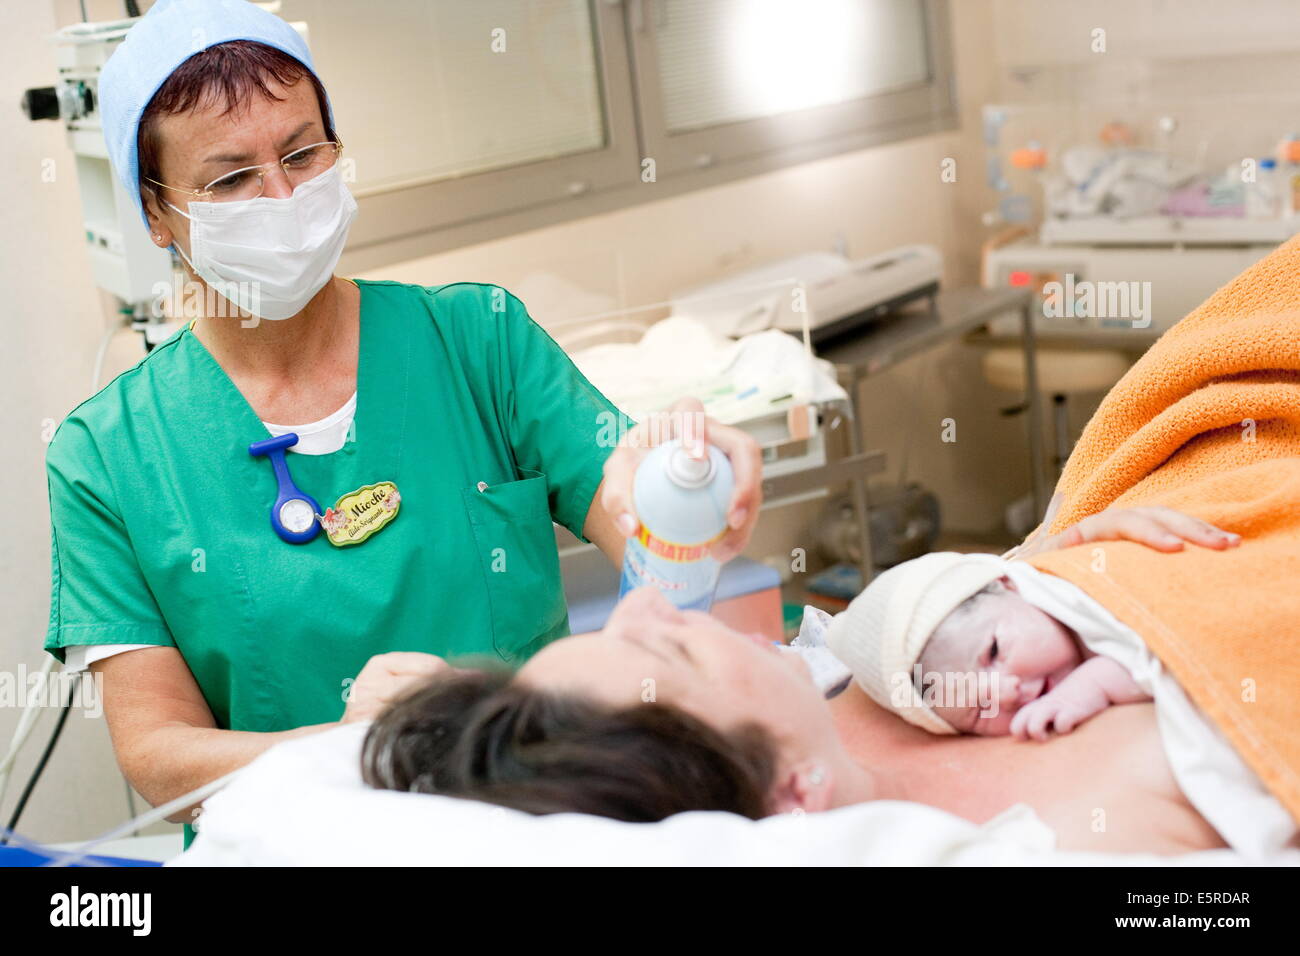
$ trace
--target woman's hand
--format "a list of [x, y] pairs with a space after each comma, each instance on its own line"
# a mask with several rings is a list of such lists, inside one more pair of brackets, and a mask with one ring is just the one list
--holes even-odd
[[435, 655], [416, 652], [391, 652], [371, 656], [349, 689], [343, 723], [373, 720], [397, 699], [415, 687], [426, 682], [435, 675], [452, 669], [446, 661]]
[[744, 431], [709, 420], [699, 399], [687, 398], [678, 401], [665, 413], [661, 413], [629, 430], [605, 464], [600, 504], [624, 539], [636, 534], [639, 524], [633, 504], [633, 481], [636, 468], [654, 446], [674, 438], [681, 438], [688, 452], [695, 457], [703, 457], [705, 443], [715, 445], [728, 457], [734, 474], [734, 489], [727, 513], [727, 531], [711, 548], [711, 556], [723, 563], [740, 553], [748, 542], [757, 519], [762, 500], [761, 479], [762, 451], [755, 440]]
[[1096, 541], [1119, 540], [1133, 541], [1163, 552], [1181, 551], [1185, 541], [1218, 551], [1237, 546], [1241, 540], [1240, 536], [1220, 529], [1207, 522], [1167, 507], [1154, 506], [1129, 508], [1113, 507], [1083, 519], [1057, 535], [1040, 535], [1030, 539], [1005, 556], [1022, 558], [1044, 552]]

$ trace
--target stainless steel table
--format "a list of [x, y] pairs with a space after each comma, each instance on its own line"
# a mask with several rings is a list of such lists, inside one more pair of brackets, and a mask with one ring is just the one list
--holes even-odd
[[[819, 356], [834, 363], [849, 391], [854, 420], [850, 435], [850, 458], [862, 461], [864, 441], [862, 418], [857, 407], [859, 382], [929, 348], [966, 336], [1000, 315], [1018, 311], [1021, 317], [1021, 340], [1026, 363], [1027, 421], [1031, 479], [1036, 513], [1041, 516], [1046, 508], [1047, 490], [1043, 472], [1043, 414], [1038, 385], [1035, 330], [1032, 313], [1033, 293], [1027, 288], [988, 289], [973, 287], [941, 291], [918, 307], [910, 307], [865, 326], [859, 334], [840, 337], [815, 350]], [[854, 506], [858, 521], [862, 557], [861, 566], [864, 586], [874, 574], [869, 530], [867, 481], [865, 472], [851, 481]], [[878, 471], [883, 462], [873, 461]]]

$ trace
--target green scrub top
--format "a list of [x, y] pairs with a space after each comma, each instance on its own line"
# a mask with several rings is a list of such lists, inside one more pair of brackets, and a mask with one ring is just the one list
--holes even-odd
[[423, 651], [447, 657], [487, 654], [516, 665], [569, 629], [552, 520], [582, 538], [584, 520], [618, 432], [629, 425], [510, 294], [498, 287], [464, 282], [434, 288], [359, 280], [361, 329], [354, 431], [340, 451], [322, 456], [287, 455], [294, 482], [325, 509], [345, 494], [382, 480], [396, 483], [402, 499], [397, 517], [363, 543], [336, 548], [323, 532], [303, 546], [278, 538], [268, 519], [278, 488], [268, 459], [250, 457], [247, 446], [269, 434], [227, 375], [192, 331], [183, 329], [73, 412], [59, 427], [47, 453], [53, 552], [51, 616], [45, 647], [60, 658], [68, 645], [129, 643], [174, 646], [183, 654], [220, 728], [264, 733], [340, 719], [349, 685], [370, 656], [391, 651]]

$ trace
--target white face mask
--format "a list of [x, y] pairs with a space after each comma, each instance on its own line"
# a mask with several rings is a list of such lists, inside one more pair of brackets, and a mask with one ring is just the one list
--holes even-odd
[[342, 179], [339, 163], [296, 188], [288, 199], [265, 197], [221, 203], [193, 201], [188, 204], [189, 214], [171, 206], [190, 221], [190, 258], [175, 246], [192, 270], [217, 292], [247, 312], [268, 320], [283, 320], [297, 314], [333, 275], [358, 206]]

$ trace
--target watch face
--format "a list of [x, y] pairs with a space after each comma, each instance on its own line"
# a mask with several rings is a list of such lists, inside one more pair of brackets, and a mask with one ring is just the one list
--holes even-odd
[[315, 519], [314, 511], [310, 504], [302, 499], [292, 499], [287, 501], [281, 506], [279, 516], [281, 523], [286, 530], [295, 533], [301, 533], [307, 531], [312, 525]]

